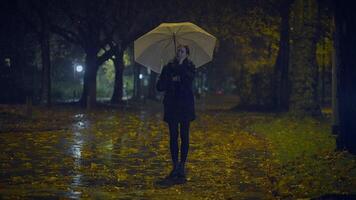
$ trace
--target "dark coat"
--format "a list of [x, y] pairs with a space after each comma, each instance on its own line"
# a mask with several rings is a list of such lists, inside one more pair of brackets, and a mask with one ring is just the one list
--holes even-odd
[[[162, 72], [156, 85], [157, 91], [164, 91], [164, 98], [163, 102], [164, 106], [164, 121], [169, 122], [174, 122], [193, 121], [195, 118], [195, 111], [193, 89], [192, 89], [195, 72], [195, 66], [189, 59], [185, 59], [181, 65], [179, 65], [176, 59], [163, 67]], [[171, 79], [175, 76], [179, 76], [180, 81], [174, 81]]]

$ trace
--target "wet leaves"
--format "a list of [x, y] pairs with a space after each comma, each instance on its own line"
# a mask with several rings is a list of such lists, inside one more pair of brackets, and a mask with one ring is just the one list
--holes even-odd
[[[104, 110], [88, 112], [69, 109], [44, 111], [40, 109], [33, 111], [36, 115], [34, 124], [28, 121], [19, 126], [32, 127], [31, 131], [48, 126], [53, 127], [59, 124], [70, 128], [66, 130], [11, 132], [0, 134], [0, 187], [1, 197], [5, 199], [43, 197], [111, 199], [158, 199], [162, 198], [183, 199], [265, 199], [311, 197], [320, 195], [330, 191], [350, 193], [354, 192], [356, 175], [355, 162], [347, 153], [333, 153], [334, 139], [324, 132], [325, 122], [307, 121], [300, 122], [292, 119], [263, 114], [253, 113], [216, 112], [206, 111], [198, 113], [198, 119], [191, 125], [190, 146], [187, 169], [188, 182], [182, 185], [176, 185], [163, 189], [156, 186], [155, 182], [168, 174], [171, 169], [167, 125], [161, 121], [162, 117], [159, 112], [147, 110]], [[36, 120], [47, 118], [50, 114], [52, 119], [40, 123]]]

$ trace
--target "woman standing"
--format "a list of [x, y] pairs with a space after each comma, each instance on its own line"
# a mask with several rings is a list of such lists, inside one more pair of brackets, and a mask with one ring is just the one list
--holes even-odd
[[[195, 119], [195, 114], [194, 99], [192, 87], [193, 81], [195, 74], [195, 65], [188, 59], [189, 53], [189, 47], [185, 45], [180, 45], [177, 49], [176, 57], [169, 63], [163, 67], [162, 72], [157, 83], [156, 87], [158, 91], [165, 92], [163, 101], [164, 107], [164, 121], [168, 123], [170, 136], [170, 149], [173, 167], [173, 169], [167, 177], [171, 179], [182, 178], [185, 180], [185, 165], [187, 158], [189, 146], [189, 132], [190, 122]], [[178, 136], [180, 132], [181, 144], [181, 148], [180, 161], [178, 161], [179, 148], [178, 145]]]

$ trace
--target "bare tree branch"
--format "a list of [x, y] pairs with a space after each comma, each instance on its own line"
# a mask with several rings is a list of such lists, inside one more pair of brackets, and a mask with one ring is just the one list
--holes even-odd
[[75, 33], [71, 31], [65, 29], [56, 25], [51, 24], [50, 27], [51, 31], [52, 31], [57, 34], [61, 36], [70, 42], [74, 43], [75, 44], [83, 45], [80, 40], [78, 35]]

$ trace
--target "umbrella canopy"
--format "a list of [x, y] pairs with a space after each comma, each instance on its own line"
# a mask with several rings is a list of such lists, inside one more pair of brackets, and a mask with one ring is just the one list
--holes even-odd
[[194, 24], [189, 22], [184, 22], [180, 23], [163, 23], [134, 41], [134, 49], [135, 61], [145, 66], [158, 73], [160, 73], [163, 65], [164, 65], [174, 58], [177, 46], [180, 44], [189, 46], [190, 52], [189, 58], [195, 65], [197, 67], [204, 65], [212, 60], [214, 48], [216, 43], [216, 38], [201, 28]]

